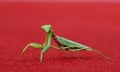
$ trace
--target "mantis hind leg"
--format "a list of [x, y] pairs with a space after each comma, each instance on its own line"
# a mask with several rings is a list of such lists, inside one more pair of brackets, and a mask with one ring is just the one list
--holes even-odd
[[97, 50], [93, 49], [93, 51], [102, 56], [106, 59], [112, 61], [113, 61], [113, 59], [105, 55]]
[[80, 59], [80, 55], [76, 52], [78, 51], [74, 51], [74, 54], [76, 54], [77, 58]]
[[23, 55], [29, 47], [32, 47], [36, 49], [42, 48], [42, 45], [37, 43], [30, 43], [26, 45], [25, 48], [24, 47], [18, 59], [19, 61]]

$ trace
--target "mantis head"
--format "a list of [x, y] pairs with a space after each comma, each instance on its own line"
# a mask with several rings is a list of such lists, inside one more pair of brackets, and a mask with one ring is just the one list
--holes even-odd
[[46, 32], [49, 32], [51, 29], [51, 25], [44, 25], [40, 27]]

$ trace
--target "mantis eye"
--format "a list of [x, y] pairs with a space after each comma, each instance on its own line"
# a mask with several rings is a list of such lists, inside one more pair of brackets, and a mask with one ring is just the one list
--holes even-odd
[[46, 32], [49, 32], [51, 28], [51, 25], [44, 25], [40, 27]]

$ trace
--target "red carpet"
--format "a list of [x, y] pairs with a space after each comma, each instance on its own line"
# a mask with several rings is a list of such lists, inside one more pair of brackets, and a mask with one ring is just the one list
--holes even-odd
[[[120, 63], [120, 11], [120, 4], [118, 3], [65, 3], [0, 3], [0, 72], [120, 72], [120, 67], [119, 69]], [[68, 38], [88, 45], [102, 52], [106, 55], [114, 59], [116, 59], [115, 60], [111, 62], [106, 60], [102, 57], [93, 52], [84, 52], [86, 51], [79, 52], [81, 59], [78, 59], [75, 54], [71, 52], [67, 52], [56, 50], [51, 48], [44, 56], [44, 60], [42, 64], [39, 63], [39, 50], [37, 50], [30, 48], [28, 50], [19, 62], [17, 59], [21, 51], [26, 44], [30, 42], [38, 42], [43, 43], [45, 34], [39, 27], [43, 24], [48, 24], [48, 23], [52, 25], [54, 30], [57, 34]]]

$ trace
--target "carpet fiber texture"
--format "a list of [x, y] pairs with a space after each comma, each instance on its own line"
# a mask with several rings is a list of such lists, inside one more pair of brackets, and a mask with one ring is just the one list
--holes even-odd
[[[0, 72], [120, 72], [120, 20], [120, 4], [118, 3], [0, 3]], [[78, 52], [81, 58], [79, 60], [74, 53], [70, 52], [65, 52], [61, 50], [57, 50], [51, 48], [45, 53], [43, 62], [41, 65], [39, 62], [39, 58], [40, 50], [36, 50], [32, 48], [29, 48], [20, 60], [17, 60], [20, 53], [26, 44], [32, 42], [44, 43], [45, 36], [45, 32], [40, 29], [40, 26], [44, 24], [51, 24], [55, 33], [61, 36], [63, 36], [75, 41], [88, 45], [100, 51], [106, 55], [114, 59], [114, 61], [109, 61], [105, 59], [97, 54], [93, 52], [82, 51]], [[52, 44], [54, 45], [55, 44], [52, 40]]]

